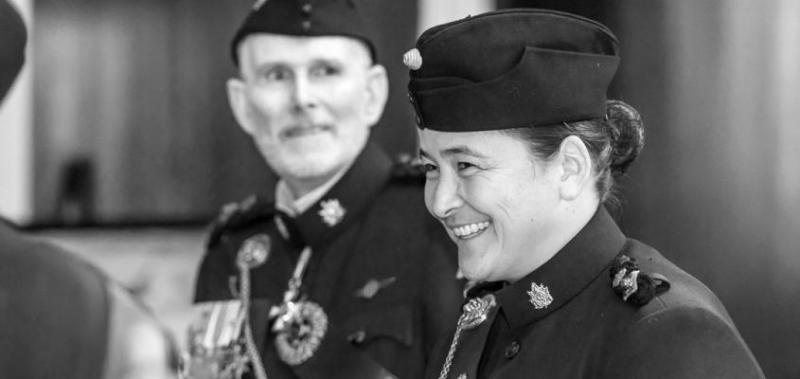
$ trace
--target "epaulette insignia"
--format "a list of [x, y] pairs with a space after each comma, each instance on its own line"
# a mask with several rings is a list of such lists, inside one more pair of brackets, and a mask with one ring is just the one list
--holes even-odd
[[238, 203], [233, 202], [224, 205], [216, 219], [212, 223], [209, 228], [207, 243], [208, 248], [214, 246], [220, 239], [226, 230], [232, 229], [243, 225], [252, 220], [264, 214], [270, 213], [271, 207], [263, 207], [266, 209], [256, 209], [259, 202], [255, 195], [252, 195]]
[[392, 177], [395, 179], [419, 182], [424, 182], [425, 174], [424, 167], [419, 159], [412, 158], [409, 154], [400, 154], [397, 158], [392, 168]]
[[624, 254], [619, 254], [615, 259], [610, 268], [609, 273], [613, 290], [621, 297], [623, 301], [640, 306], [646, 305], [656, 296], [670, 289], [670, 284], [665, 276], [655, 273], [642, 273], [634, 259]]

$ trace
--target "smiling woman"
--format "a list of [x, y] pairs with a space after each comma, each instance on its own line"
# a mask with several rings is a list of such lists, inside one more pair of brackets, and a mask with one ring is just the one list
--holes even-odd
[[744, 378], [764, 376], [721, 303], [709, 289], [647, 245], [624, 236], [605, 208], [616, 203], [614, 184], [641, 152], [644, 140], [642, 119], [632, 106], [606, 98], [606, 91], [619, 63], [617, 39], [603, 24], [567, 13], [530, 9], [514, 9], [492, 12], [434, 27], [423, 33], [405, 60], [411, 63], [409, 90], [419, 121], [420, 154], [427, 172], [425, 200], [428, 209], [442, 224], [458, 247], [459, 269], [473, 284], [451, 340], [441, 342], [426, 372], [429, 378], [599, 377]]

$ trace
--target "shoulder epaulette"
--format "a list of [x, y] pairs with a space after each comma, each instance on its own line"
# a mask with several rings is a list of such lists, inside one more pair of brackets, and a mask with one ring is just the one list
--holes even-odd
[[615, 293], [621, 297], [623, 301], [639, 306], [645, 305], [651, 301], [656, 296], [669, 290], [670, 284], [667, 278], [660, 274], [656, 273], [642, 273], [637, 264], [635, 259], [624, 254], [618, 254], [611, 266], [609, 270], [609, 275], [612, 282], [611, 285]]
[[392, 179], [399, 181], [404, 181], [418, 183], [424, 183], [425, 175], [424, 167], [418, 159], [413, 159], [409, 154], [401, 154], [395, 161], [392, 167]]
[[217, 244], [224, 234], [247, 226], [255, 222], [271, 217], [275, 214], [274, 204], [253, 195], [238, 203], [234, 202], [224, 205], [216, 219], [210, 224], [206, 245], [208, 249]]

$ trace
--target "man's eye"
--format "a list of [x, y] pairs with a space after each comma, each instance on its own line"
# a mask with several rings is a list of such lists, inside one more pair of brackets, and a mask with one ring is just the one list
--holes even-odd
[[312, 68], [310, 72], [311, 76], [319, 77], [332, 76], [338, 74], [340, 70], [338, 68], [328, 65], [315, 66], [317, 67]]
[[272, 81], [280, 81], [287, 80], [291, 75], [289, 71], [285, 69], [278, 68], [267, 71], [264, 76], [267, 80]]
[[439, 168], [433, 164], [427, 163], [425, 164], [423, 164], [423, 171], [427, 173], [430, 172], [435, 171]]

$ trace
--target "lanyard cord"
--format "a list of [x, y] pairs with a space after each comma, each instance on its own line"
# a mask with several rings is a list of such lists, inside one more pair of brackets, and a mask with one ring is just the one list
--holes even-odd
[[302, 251], [294, 270], [292, 277], [290, 278], [287, 286], [287, 290], [284, 294], [283, 303], [296, 300], [299, 294], [302, 284], [302, 280], [312, 253], [310, 246], [306, 246]]

